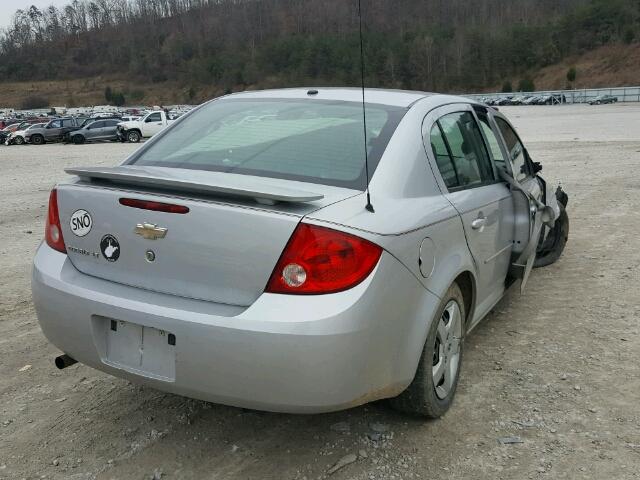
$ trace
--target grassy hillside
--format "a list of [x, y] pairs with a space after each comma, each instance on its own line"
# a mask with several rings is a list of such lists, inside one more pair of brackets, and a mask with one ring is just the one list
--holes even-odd
[[566, 74], [571, 67], [576, 68], [576, 80], [570, 84], [575, 88], [588, 88], [626, 86], [635, 86], [640, 85], [640, 44], [635, 43], [630, 45], [620, 44], [603, 46], [583, 54], [570, 56], [557, 64], [548, 66], [541, 69], [534, 74], [536, 86], [541, 89], [557, 89], [566, 88], [567, 82]]
[[[89, 78], [68, 80], [10, 82], [0, 82], [0, 106], [21, 106], [28, 97], [43, 96], [51, 106], [80, 106], [106, 104], [104, 89], [108, 86], [115, 90], [124, 92], [129, 104], [164, 105], [202, 101], [225, 93], [221, 87], [216, 85], [200, 86], [190, 92], [191, 87], [172, 80], [160, 83], [144, 82], [140, 83], [114, 76], [98, 76]], [[640, 44], [635, 43], [630, 45], [620, 44], [603, 46], [580, 55], [571, 56], [556, 64], [530, 71], [527, 75], [531, 78], [537, 89], [565, 89], [568, 85], [566, 74], [571, 67], [576, 68], [576, 80], [570, 84], [575, 88], [586, 88], [628, 86], [636, 86], [640, 84]], [[255, 85], [238, 85], [234, 90], [264, 88], [279, 87], [277, 78], [272, 78]], [[485, 87], [482, 91], [491, 92], [500, 91], [502, 83]], [[516, 86], [519, 77], [506, 78]], [[135, 97], [137, 101], [131, 100], [132, 92], [136, 93]]]
[[[63, 8], [18, 10], [12, 26], [0, 34], [0, 105], [33, 107], [39, 103], [77, 105], [105, 103], [105, 89], [109, 87], [109, 100], [116, 104], [194, 103], [226, 92], [254, 88], [283, 87], [301, 85], [360, 85], [360, 57], [357, 2], [353, 0], [174, 0], [150, 2], [123, 0], [96, 3], [89, 0], [76, 0]], [[640, 2], [636, 0], [461, 0], [362, 0], [363, 10], [366, 82], [369, 86], [451, 92], [493, 90], [508, 86], [516, 90], [537, 87], [567, 87], [566, 70], [575, 64], [578, 70], [574, 86], [635, 83], [637, 65], [624, 52], [636, 53], [640, 31]]]

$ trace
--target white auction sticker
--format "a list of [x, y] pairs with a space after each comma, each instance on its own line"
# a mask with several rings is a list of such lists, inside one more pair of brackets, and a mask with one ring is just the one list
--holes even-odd
[[80, 209], [74, 212], [71, 217], [70, 222], [70, 227], [73, 233], [77, 236], [82, 237], [86, 235], [91, 231], [92, 225], [92, 219], [89, 213], [86, 210]]

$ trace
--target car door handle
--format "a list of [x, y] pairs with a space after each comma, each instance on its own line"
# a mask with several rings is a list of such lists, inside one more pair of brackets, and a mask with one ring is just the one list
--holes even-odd
[[486, 217], [481, 217], [476, 219], [471, 223], [472, 229], [482, 231], [482, 230], [486, 223]]

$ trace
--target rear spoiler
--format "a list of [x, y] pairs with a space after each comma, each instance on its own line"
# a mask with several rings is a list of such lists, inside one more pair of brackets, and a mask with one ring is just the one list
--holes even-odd
[[82, 180], [105, 180], [118, 184], [136, 186], [151, 187], [204, 194], [227, 195], [255, 199], [258, 203], [271, 204], [278, 202], [294, 203], [299, 202], [309, 202], [323, 199], [325, 195], [292, 188], [284, 185], [287, 181], [276, 179], [235, 174], [230, 173], [161, 167], [141, 167], [124, 165], [115, 167], [89, 167], [69, 168], [65, 169], [66, 173], [79, 176]]

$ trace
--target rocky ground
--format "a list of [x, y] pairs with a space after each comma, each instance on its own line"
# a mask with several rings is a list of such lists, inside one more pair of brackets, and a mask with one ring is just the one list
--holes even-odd
[[640, 247], [640, 104], [605, 106], [510, 107], [502, 109], [517, 126], [534, 159], [544, 163], [544, 175], [552, 184], [561, 181], [570, 197], [571, 234], [564, 256], [555, 265], [534, 272], [523, 297], [514, 289], [467, 339], [463, 370], [455, 405], [443, 419], [427, 422], [395, 413], [382, 402], [332, 414], [299, 416], [249, 411], [192, 400], [140, 387], [80, 365], [58, 372], [51, 361], [59, 352], [45, 340], [39, 328], [31, 300], [29, 282], [31, 260], [42, 235], [48, 192], [67, 166], [117, 164], [136, 146], [115, 144], [74, 146], [0, 147], [0, 479], [292, 479], [522, 479], [640, 478], [640, 297], [638, 293]]

